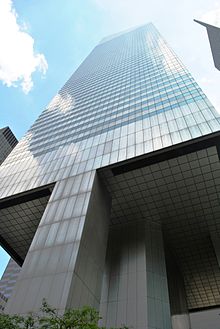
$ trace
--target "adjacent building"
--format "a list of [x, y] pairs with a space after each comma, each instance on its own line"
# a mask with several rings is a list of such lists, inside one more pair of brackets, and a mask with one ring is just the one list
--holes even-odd
[[16, 138], [9, 127], [5, 127], [0, 129], [0, 164], [2, 163], [12, 150], [16, 145], [18, 142]]
[[7, 266], [4, 272], [0, 281], [0, 311], [4, 311], [6, 304], [9, 299], [10, 298], [14, 287], [20, 272], [20, 266], [11, 258], [9, 261]]
[[0, 313], [3, 313], [4, 312], [5, 306], [7, 302], [8, 299], [0, 292]]
[[207, 32], [209, 40], [213, 58], [214, 64], [217, 69], [220, 70], [220, 27], [215, 26], [196, 20], [194, 21], [206, 27]]
[[[220, 178], [219, 148], [220, 142], [220, 116], [192, 77], [160, 34], [151, 23], [137, 28], [105, 38], [95, 48], [70, 78], [14, 149], [0, 168], [0, 222], [1, 244], [22, 267], [21, 272], [6, 308], [7, 313], [23, 313], [39, 310], [43, 298], [62, 312], [66, 309], [90, 305], [99, 309], [102, 317], [101, 325], [112, 327], [125, 325], [138, 329], [196, 328], [195, 314], [207, 314], [207, 309], [215, 310], [220, 304], [220, 204], [219, 200]], [[193, 313], [193, 327], [190, 322]]]

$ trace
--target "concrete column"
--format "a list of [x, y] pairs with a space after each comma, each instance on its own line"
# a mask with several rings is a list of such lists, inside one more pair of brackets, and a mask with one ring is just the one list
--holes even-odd
[[153, 329], [157, 328], [166, 329], [171, 329], [171, 325], [166, 274], [166, 269], [163, 248], [162, 232], [160, 226], [155, 224], [148, 224], [144, 222], [140, 222], [112, 227], [109, 236], [108, 248], [106, 261], [105, 272], [103, 279], [102, 295], [100, 309], [100, 314], [102, 318], [100, 325], [111, 327], [118, 327], [124, 324], [135, 329]]
[[185, 290], [184, 281], [180, 271], [175, 261], [174, 257], [168, 248], [166, 248], [166, 257], [167, 273], [169, 292], [169, 296], [171, 312], [172, 325], [172, 329], [191, 329], [191, 325], [190, 320], [187, 304]]
[[146, 260], [147, 282], [147, 292], [148, 300], [147, 298], [148, 309], [147, 307], [148, 315], [148, 329], [155, 329], [159, 328], [164, 329], [171, 329], [171, 320], [169, 298], [168, 289], [166, 268], [164, 246], [162, 231], [161, 226], [155, 223], [147, 223], [145, 228], [146, 250]]
[[191, 327], [189, 314], [187, 313], [183, 314], [173, 315], [171, 316], [172, 322], [172, 329], [190, 329]]
[[6, 309], [6, 313], [15, 313], [22, 314], [32, 311], [38, 311], [44, 297], [51, 305], [59, 309], [61, 313], [68, 307], [77, 307], [85, 304], [98, 307], [100, 295], [108, 232], [110, 209], [110, 200], [107, 193], [98, 178], [95, 172], [88, 172], [86, 173], [57, 182], [39, 225], [27, 255], [17, 282], [12, 296]]
[[97, 176], [94, 182], [86, 217], [82, 234], [74, 271], [74, 275], [69, 292], [67, 304], [67, 308], [78, 308], [86, 305], [90, 305], [94, 307], [99, 308], [103, 275], [105, 262], [107, 244], [109, 227], [109, 222], [111, 202], [108, 194], [98, 178]]

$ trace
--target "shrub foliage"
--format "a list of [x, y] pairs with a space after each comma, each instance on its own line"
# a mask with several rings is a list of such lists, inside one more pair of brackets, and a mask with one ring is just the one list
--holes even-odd
[[[90, 307], [86, 306], [80, 309], [76, 309], [66, 310], [64, 314], [60, 315], [57, 309], [53, 308], [43, 299], [40, 315], [36, 315], [31, 313], [26, 316], [14, 315], [0, 314], [0, 329], [106, 329], [98, 327], [98, 322], [100, 319], [98, 312], [94, 309]], [[127, 329], [126, 326], [122, 328]]]

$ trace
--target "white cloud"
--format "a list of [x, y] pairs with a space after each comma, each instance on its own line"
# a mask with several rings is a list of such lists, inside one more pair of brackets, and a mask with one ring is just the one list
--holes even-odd
[[200, 20], [212, 25], [220, 27], [220, 3], [215, 3], [215, 6], [216, 8], [207, 12], [201, 16]]
[[[155, 9], [153, 5], [149, 5], [149, 2], [146, 0], [92, 0], [97, 6], [99, 8], [105, 12], [108, 13], [108, 17], [113, 20], [116, 25], [116, 31], [118, 27], [119, 24], [121, 29], [130, 28], [134, 26], [143, 24], [148, 23], [150, 17], [155, 13]], [[160, 5], [163, 7], [163, 4]]]
[[198, 80], [199, 85], [200, 83], [203, 84], [214, 84], [215, 83], [214, 79], [211, 79], [207, 77], [204, 76], [199, 79], [201, 80]]
[[38, 70], [44, 75], [46, 73], [48, 66], [47, 62], [43, 54], [37, 53], [34, 52], [34, 40], [24, 29], [26, 24], [18, 25], [18, 17], [11, 0], [0, 0], [0, 72], [0, 80], [8, 87], [12, 86], [16, 87], [20, 85], [25, 94], [29, 92], [33, 86], [32, 74]]
[[136, 13], [137, 11], [140, 15], [140, 13], [144, 11], [142, 10], [148, 7], [149, 9], [149, 5], [146, 0], [100, 0], [94, 0], [95, 3], [101, 8], [105, 10], [111, 11], [124, 12]]
[[47, 107], [48, 110], [53, 110], [58, 109], [62, 112], [65, 113], [67, 112], [74, 107], [75, 103], [75, 98], [70, 95], [71, 94], [66, 93], [62, 95], [60, 94], [56, 94]]

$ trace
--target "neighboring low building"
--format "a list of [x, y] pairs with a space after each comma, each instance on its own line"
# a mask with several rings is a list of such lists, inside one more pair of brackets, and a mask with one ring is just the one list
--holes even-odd
[[0, 129], [0, 164], [4, 161], [9, 154], [16, 145], [18, 142], [18, 141], [12, 132], [9, 127], [5, 127]]
[[197, 20], [193, 20], [196, 22], [206, 27], [208, 35], [212, 53], [213, 58], [215, 67], [219, 70], [220, 70], [220, 28], [216, 26], [211, 25]]
[[[2, 299], [5, 303], [5, 305], [8, 299], [9, 299], [11, 295], [17, 279], [20, 272], [21, 267], [17, 265], [17, 264], [11, 257], [6, 268], [0, 281], [0, 299]], [[0, 305], [2, 305], [1, 302]], [[4, 307], [4, 302], [3, 305]]]
[[0, 294], [0, 313], [4, 312], [5, 306], [7, 302], [8, 299], [1, 293]]

